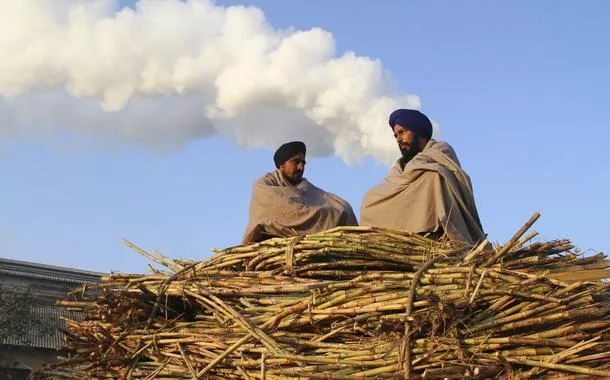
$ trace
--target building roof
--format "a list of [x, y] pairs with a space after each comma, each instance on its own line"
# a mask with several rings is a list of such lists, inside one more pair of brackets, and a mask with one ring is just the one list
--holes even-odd
[[39, 279], [55, 281], [70, 284], [92, 284], [100, 282], [100, 278], [105, 275], [104, 273], [88, 271], [29, 262], [0, 258], [0, 276], [13, 276], [23, 278]]
[[82, 318], [83, 314], [79, 312], [67, 310], [63, 308], [54, 306], [33, 306], [31, 309], [31, 317], [26, 321], [29, 325], [25, 330], [28, 332], [24, 336], [10, 335], [1, 341], [0, 344], [4, 345], [43, 349], [51, 349], [56, 350], [61, 348], [64, 344], [64, 335], [59, 329], [65, 329], [65, 322], [62, 318], [78, 320]]
[[21, 330], [0, 340], [0, 345], [15, 346], [38, 349], [60, 349], [64, 344], [64, 334], [59, 330], [65, 328], [65, 322], [62, 318], [79, 320], [83, 317], [82, 313], [69, 310], [62, 307], [54, 306], [55, 301], [64, 298], [69, 290], [84, 284], [95, 284], [100, 282], [102, 276], [107, 275], [102, 273], [29, 262], [0, 258], [0, 285], [7, 285], [11, 292], [21, 288], [34, 289], [35, 298], [30, 308], [30, 313], [27, 318], [25, 330]]

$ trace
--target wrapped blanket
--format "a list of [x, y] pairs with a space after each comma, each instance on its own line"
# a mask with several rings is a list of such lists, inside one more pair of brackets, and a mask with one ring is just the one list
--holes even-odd
[[297, 185], [293, 185], [286, 180], [279, 170], [267, 174], [256, 181], [253, 186], [248, 225], [243, 240], [243, 245], [263, 240], [267, 237], [274, 236], [284, 236], [296, 233], [310, 234], [339, 226], [358, 225], [357, 220], [351, 206], [344, 200], [336, 195], [322, 190], [312, 184], [305, 178]]
[[370, 190], [365, 194], [361, 208], [361, 224], [386, 228], [406, 230], [418, 233], [423, 233], [443, 231], [452, 240], [458, 240], [473, 244], [485, 237], [475, 204], [470, 178], [462, 169], [453, 148], [445, 142], [430, 140], [422, 152], [418, 154], [402, 168], [398, 161], [392, 168], [382, 183]]

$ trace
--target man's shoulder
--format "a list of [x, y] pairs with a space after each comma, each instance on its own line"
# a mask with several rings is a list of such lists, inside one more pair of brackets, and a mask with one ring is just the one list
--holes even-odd
[[442, 151], [446, 151], [455, 152], [453, 147], [452, 146], [452, 145], [445, 141], [439, 140], [431, 139], [426, 147], [426, 148], [430, 147], [429, 148]]
[[429, 144], [426, 147], [422, 153], [425, 155], [431, 155], [433, 158], [436, 157], [438, 161], [438, 153], [441, 153], [446, 160], [447, 158], [454, 162], [460, 167], [460, 162], [454, 149], [448, 142], [444, 141], [430, 140]]
[[262, 185], [273, 186], [277, 186], [281, 185], [277, 173], [277, 171], [273, 171], [265, 174], [254, 181], [254, 185]]
[[315, 193], [340, 198], [335, 194], [325, 190], [315, 185], [307, 179], [303, 178], [302, 182], [297, 187], [312, 194]]

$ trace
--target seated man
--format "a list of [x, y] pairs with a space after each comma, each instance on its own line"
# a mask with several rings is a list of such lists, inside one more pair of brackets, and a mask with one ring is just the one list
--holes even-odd
[[294, 141], [282, 145], [274, 154], [276, 170], [265, 175], [254, 183], [249, 215], [249, 222], [243, 240], [243, 245], [261, 241], [274, 236], [288, 236], [298, 233], [309, 234], [340, 226], [357, 225], [357, 220], [351, 207], [346, 201], [335, 195], [324, 191], [316, 187], [303, 177], [305, 162], [306, 148], [304, 142]]
[[475, 204], [470, 178], [462, 169], [453, 148], [447, 143], [432, 139], [432, 126], [430, 120], [422, 113], [416, 110], [400, 109], [390, 114], [389, 123], [402, 154], [381, 184], [371, 189], [365, 194], [361, 208], [361, 224], [409, 231], [422, 234], [431, 233], [437, 237], [444, 236], [452, 240], [457, 240], [473, 244], [485, 238]]

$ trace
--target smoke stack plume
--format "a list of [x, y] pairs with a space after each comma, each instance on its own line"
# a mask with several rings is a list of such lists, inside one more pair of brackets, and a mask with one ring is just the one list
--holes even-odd
[[0, 0], [0, 139], [35, 138], [66, 132], [140, 143], [157, 150], [178, 149], [191, 140], [214, 134], [232, 139], [242, 146], [274, 148], [286, 140], [303, 139], [308, 145], [308, 151], [316, 155], [336, 154], [349, 164], [367, 155], [387, 163], [399, 155], [387, 128], [387, 115], [396, 107], [420, 108], [418, 96], [400, 93], [392, 79], [379, 61], [350, 52], [338, 56], [332, 34], [319, 28], [302, 31], [273, 29], [260, 9], [242, 6], [222, 7], [206, 0], [140, 0], [134, 8], [117, 9], [117, 2], [102, 0]]

